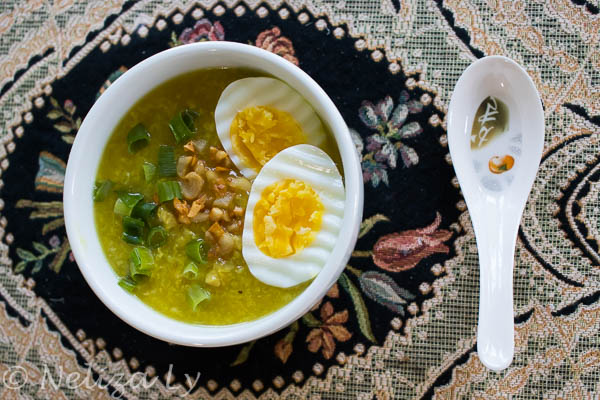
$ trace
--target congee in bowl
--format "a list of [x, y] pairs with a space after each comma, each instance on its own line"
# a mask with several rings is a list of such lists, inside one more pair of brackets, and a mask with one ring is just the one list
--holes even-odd
[[300, 294], [325, 265], [339, 237], [344, 215], [345, 195], [339, 150], [331, 133], [305, 99], [283, 81], [247, 69], [233, 68], [209, 68], [186, 73], [161, 84], [145, 95], [126, 112], [107, 142], [98, 168], [93, 194], [96, 230], [103, 250], [116, 275], [115, 279], [122, 288], [162, 314], [177, 320], [196, 324], [223, 325], [255, 320], [284, 306]]

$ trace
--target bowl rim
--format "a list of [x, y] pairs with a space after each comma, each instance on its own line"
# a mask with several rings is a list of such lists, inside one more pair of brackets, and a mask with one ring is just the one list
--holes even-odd
[[[160, 52], [140, 62], [120, 76], [99, 98], [88, 112], [77, 134], [70, 153], [65, 175], [63, 199], [66, 230], [77, 265], [85, 279], [96, 295], [112, 312], [129, 325], [153, 337], [175, 344], [198, 347], [219, 347], [247, 342], [278, 331], [299, 318], [322, 298], [344, 269], [356, 242], [363, 211], [363, 183], [360, 161], [354, 144], [344, 120], [333, 102], [319, 85], [307, 74], [298, 67], [279, 56], [265, 50], [245, 44], [221, 41], [187, 44]], [[82, 188], [90, 188], [97, 173], [98, 163], [91, 167], [94, 172], [93, 176], [85, 176], [81, 166], [91, 163], [83, 152], [89, 146], [85, 141], [102, 140], [104, 144], [98, 151], [100, 158], [115, 127], [127, 111], [109, 113], [108, 121], [113, 124], [98, 135], [97, 125], [107, 124], [101, 118], [103, 112], [111, 109], [111, 102], [128, 90], [134, 82], [159, 65], [168, 65], [189, 58], [197, 58], [202, 56], [236, 59], [246, 64], [245, 68], [261, 70], [282, 80], [301, 93], [317, 112], [333, 134], [342, 159], [346, 194], [343, 219], [340, 236], [326, 265], [306, 289], [285, 306], [255, 320], [227, 325], [203, 325], [178, 321], [155, 310], [117, 286], [118, 277], [101, 250], [101, 259], [91, 259], [89, 246], [100, 246], [95, 221], [83, 227], [90, 212], [93, 216], [93, 203]], [[185, 72], [172, 75], [165, 71], [160, 80], [137, 96], [135, 102], [161, 84]], [[114, 284], [110, 285], [106, 281], [106, 267], [113, 276]], [[209, 68], [209, 66], [200, 66], [187, 71]], [[255, 68], [253, 62], [262, 67]], [[97, 135], [99, 139], [90, 136]]]

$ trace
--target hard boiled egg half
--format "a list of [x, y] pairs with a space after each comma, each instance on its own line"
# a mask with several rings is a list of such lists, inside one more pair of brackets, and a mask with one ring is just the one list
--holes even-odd
[[345, 192], [341, 176], [331, 158], [322, 150], [312, 145], [302, 144], [286, 148], [277, 154], [263, 166], [253, 183], [247, 205], [242, 240], [242, 253], [251, 273], [259, 280], [270, 285], [284, 288], [294, 286], [315, 277], [325, 265], [337, 241], [344, 213]]
[[238, 80], [229, 84], [221, 94], [215, 110], [215, 121], [217, 133], [224, 148], [240, 172], [249, 178], [254, 178], [264, 165], [283, 149], [294, 145], [306, 143], [321, 147], [327, 135], [320, 119], [314, 110], [300, 94], [280, 80], [266, 77], [253, 77]]

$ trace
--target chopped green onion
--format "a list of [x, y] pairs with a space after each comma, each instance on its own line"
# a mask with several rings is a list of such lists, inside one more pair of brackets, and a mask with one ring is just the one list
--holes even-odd
[[211, 295], [210, 292], [199, 285], [192, 285], [188, 290], [188, 297], [192, 305], [192, 308], [195, 312], [197, 305], [206, 300], [210, 299]]
[[180, 144], [188, 140], [193, 137], [196, 132], [195, 121], [199, 114], [194, 111], [186, 109], [173, 117], [169, 123], [169, 127], [173, 134], [177, 144]]
[[179, 183], [176, 181], [165, 181], [163, 182], [159, 182], [157, 186], [157, 192], [160, 203], [172, 200], [176, 198], [182, 199], [181, 189]]
[[155, 202], [139, 202], [132, 211], [131, 216], [142, 220], [147, 221], [153, 214], [156, 210], [158, 206]]
[[156, 174], [156, 166], [153, 164], [149, 162], [144, 162], [143, 166], [142, 166], [146, 183], [150, 182], [155, 178]]
[[187, 243], [185, 250], [188, 257], [194, 261], [201, 264], [206, 264], [206, 250], [204, 244], [204, 239], [198, 238]]
[[118, 215], [123, 215], [121, 216], [127, 215], [131, 213], [132, 209], [127, 206], [124, 201], [119, 198], [118, 198], [115, 203], [114, 205], [113, 212]]
[[161, 226], [157, 226], [150, 229], [147, 238], [147, 243], [150, 248], [157, 248], [161, 246], [166, 242], [168, 234], [166, 230]]
[[184, 268], [183, 273], [184, 277], [188, 279], [196, 279], [198, 276], [198, 266], [193, 262], [191, 262]]
[[115, 214], [123, 216], [130, 216], [133, 209], [139, 201], [143, 199], [143, 195], [139, 193], [125, 193], [120, 194], [114, 206], [113, 210]]
[[131, 235], [141, 236], [143, 232], [144, 226], [144, 222], [140, 219], [127, 216], [123, 216], [123, 231]]
[[130, 275], [137, 283], [141, 277], [145, 276], [149, 277], [154, 269], [154, 260], [152, 254], [150, 250], [144, 247], [135, 247], [132, 252], [130, 256]]
[[134, 153], [144, 147], [149, 143], [150, 139], [150, 133], [146, 129], [143, 124], [139, 123], [130, 130], [128, 134], [127, 139], [128, 149], [129, 153]]
[[174, 147], [165, 145], [160, 145], [158, 152], [158, 175], [161, 177], [175, 177], [177, 174], [175, 154]]
[[141, 236], [137, 236], [129, 234], [125, 232], [123, 232], [121, 237], [123, 241], [124, 241], [129, 244], [134, 245], [143, 245], [144, 243], [143, 239]]
[[131, 293], [133, 293], [135, 289], [137, 284], [131, 277], [127, 276], [119, 279], [118, 284], [120, 286], [124, 289]]
[[114, 184], [112, 181], [108, 180], [101, 182], [96, 182], [96, 183], [93, 190], [93, 199], [95, 202], [99, 202], [105, 200], [109, 193], [112, 188], [113, 188]]
[[122, 239], [126, 242], [130, 244], [138, 245], [143, 243], [143, 238], [144, 223], [141, 219], [134, 218], [127, 216], [123, 216], [123, 230]]

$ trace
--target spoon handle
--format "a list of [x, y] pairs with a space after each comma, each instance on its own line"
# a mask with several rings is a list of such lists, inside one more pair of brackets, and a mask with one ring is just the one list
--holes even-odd
[[514, 350], [513, 282], [514, 252], [518, 227], [520, 218], [511, 218], [498, 209], [494, 213], [494, 208], [488, 208], [488, 213], [480, 214], [483, 218], [479, 219], [479, 223], [474, 225], [480, 264], [480, 298], [477, 343], [478, 355], [483, 364], [491, 370], [499, 371], [509, 366], [512, 361]]

